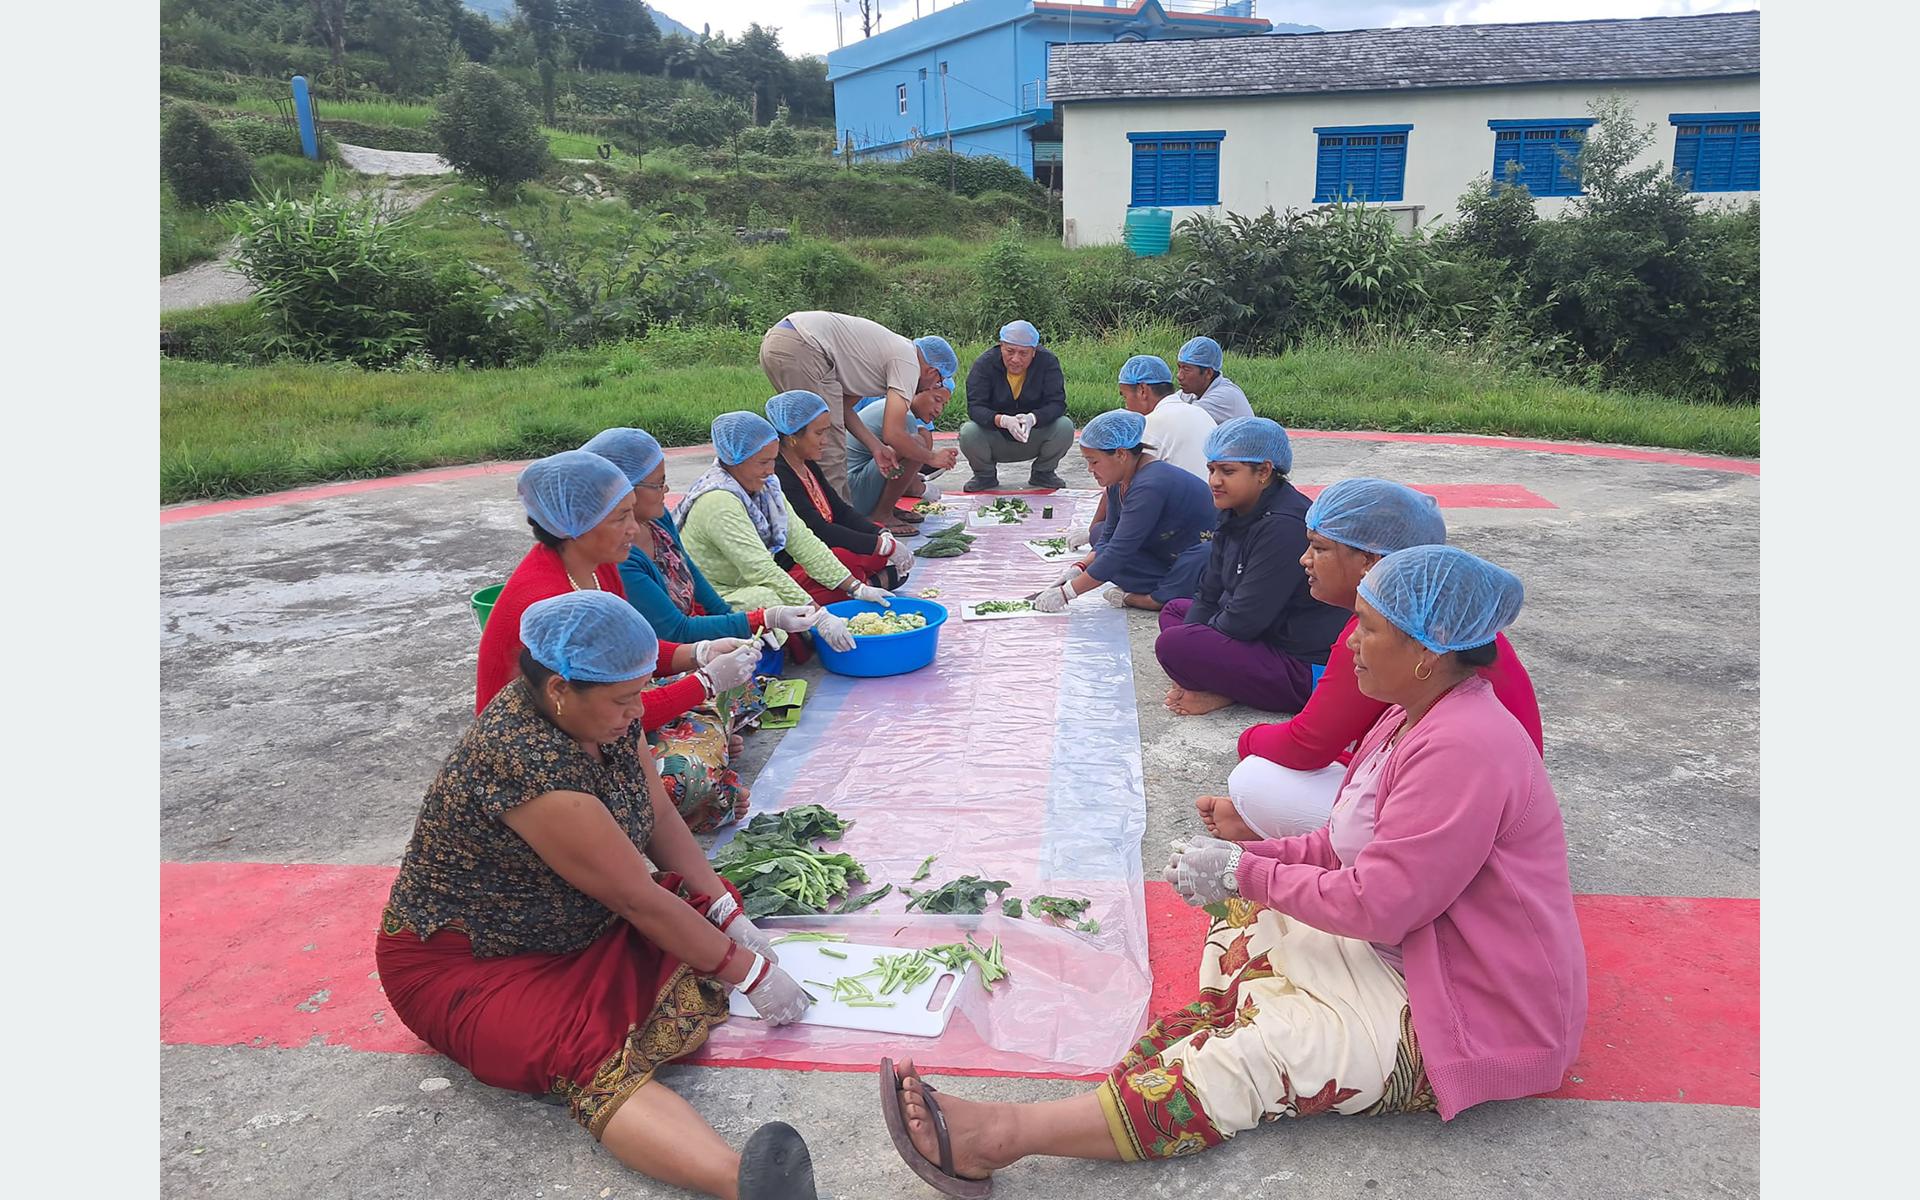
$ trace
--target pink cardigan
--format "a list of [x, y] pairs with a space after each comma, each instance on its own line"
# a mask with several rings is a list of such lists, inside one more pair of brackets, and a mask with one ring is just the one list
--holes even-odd
[[[1483, 1101], [1529, 1096], [1557, 1089], [1577, 1052], [1587, 1013], [1586, 959], [1573, 907], [1563, 822], [1545, 767], [1530, 738], [1483, 678], [1473, 677], [1442, 698], [1391, 752], [1380, 777], [1375, 838], [1343, 869], [1325, 827], [1311, 834], [1247, 844], [1238, 871], [1240, 894], [1335, 935], [1401, 946], [1413, 1023], [1440, 1114], [1445, 1120]], [[1398, 728], [1405, 711], [1391, 706], [1365, 737], [1354, 761], [1362, 761]]]

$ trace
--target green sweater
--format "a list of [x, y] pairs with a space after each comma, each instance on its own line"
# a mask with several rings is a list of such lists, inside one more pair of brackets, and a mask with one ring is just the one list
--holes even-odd
[[[812, 598], [778, 563], [762, 541], [740, 499], [725, 491], [716, 490], [699, 497], [688, 511], [681, 532], [683, 544], [706, 577], [722, 595], [755, 586], [775, 592], [785, 604], [812, 604]], [[816, 581], [828, 587], [840, 586], [851, 574], [847, 567], [815, 536], [783, 497], [788, 525], [786, 552]]]

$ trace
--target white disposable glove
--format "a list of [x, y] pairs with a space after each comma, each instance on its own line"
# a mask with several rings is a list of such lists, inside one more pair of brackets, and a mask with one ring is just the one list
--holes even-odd
[[896, 542], [894, 549], [890, 552], [888, 560], [890, 566], [894, 568], [896, 572], [903, 576], [909, 572], [913, 564], [914, 556], [912, 549], [905, 545]]
[[1122, 609], [1126, 608], [1126, 592], [1118, 586], [1110, 586], [1103, 591], [1104, 599], [1113, 607]]
[[883, 530], [879, 535], [876, 552], [881, 555], [891, 557], [896, 549], [897, 544], [896, 540], [890, 532]]
[[757, 955], [747, 977], [747, 985], [741, 989], [759, 1016], [772, 1027], [791, 1023], [805, 1013], [810, 1003], [800, 985], [782, 968]]
[[1037, 423], [1037, 416], [1032, 413], [1022, 413], [1017, 418], [1020, 424], [1020, 430], [1016, 436], [1023, 443], [1027, 442]]
[[695, 660], [696, 666], [705, 666], [714, 659], [734, 652], [741, 647], [752, 643], [752, 639], [724, 638], [700, 641], [694, 644]]
[[813, 628], [822, 611], [816, 604], [771, 606], [762, 611], [768, 629], [791, 633], [806, 631]]
[[1041, 591], [1032, 602], [1035, 609], [1039, 612], [1053, 614], [1064, 612], [1075, 594], [1069, 584], [1064, 582]]
[[751, 679], [763, 651], [757, 642], [745, 642], [729, 653], [716, 656], [696, 673], [703, 681], [709, 698], [742, 686]]
[[732, 894], [728, 892], [709, 905], [706, 915], [709, 921], [740, 946], [775, 963], [779, 961], [770, 936], [764, 931], [760, 930], [746, 917]]
[[1005, 414], [1000, 414], [995, 417], [995, 423], [1017, 441], [1023, 444], [1027, 442], [1030, 431], [1030, 426], [1026, 425], [1024, 415], [1016, 416]]
[[1066, 536], [1069, 548], [1077, 548], [1091, 545], [1091, 526], [1079, 526], [1069, 530]]
[[1084, 572], [1084, 568], [1080, 564], [1076, 563], [1069, 566], [1065, 573], [1055, 581], [1056, 585], [1069, 583], [1076, 577]]
[[823, 639], [830, 648], [842, 652], [849, 651], [855, 648], [856, 640], [849, 630], [844, 619], [830, 612], [822, 611], [813, 629], [814, 633]]
[[1162, 876], [1189, 904], [1197, 907], [1219, 902], [1238, 894], [1237, 868], [1243, 854], [1243, 847], [1236, 843], [1201, 835], [1191, 841], [1177, 840], [1172, 845], [1173, 854]]
[[884, 589], [867, 584], [860, 584], [852, 594], [852, 598], [879, 604], [883, 607], [891, 608], [892, 593]]

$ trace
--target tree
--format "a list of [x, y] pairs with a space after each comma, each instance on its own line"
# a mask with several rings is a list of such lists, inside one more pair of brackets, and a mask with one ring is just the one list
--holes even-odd
[[729, 62], [746, 95], [750, 98], [750, 109], [756, 124], [771, 120], [784, 90], [788, 73], [788, 61], [780, 46], [778, 33], [755, 23], [730, 47]]
[[551, 126], [555, 120], [555, 106], [557, 63], [561, 42], [559, 0], [516, 0], [516, 5], [532, 34], [541, 84], [541, 112], [544, 121]]
[[454, 34], [445, 13], [419, 0], [357, 0], [352, 6], [351, 42], [376, 52], [388, 65], [383, 82], [388, 89], [399, 94], [418, 94], [431, 91], [444, 76], [447, 47]]
[[879, 0], [858, 0], [861, 19], [863, 37], [871, 37], [878, 29], [881, 22], [881, 16]]
[[212, 127], [198, 110], [186, 105], [173, 105], [162, 127], [160, 151], [163, 173], [181, 202], [202, 207], [244, 195], [250, 186], [252, 164], [247, 154], [230, 139]]
[[346, 11], [348, 0], [309, 0], [314, 16], [315, 29], [329, 49], [334, 69], [339, 70], [344, 68], [346, 41]]
[[551, 163], [551, 153], [530, 102], [516, 85], [488, 68], [475, 64], [464, 64], [455, 71], [449, 88], [439, 99], [431, 127], [441, 146], [441, 155], [463, 173], [480, 181], [492, 192], [535, 178]]
[[564, 0], [564, 12], [583, 66], [608, 71], [659, 72], [663, 61], [660, 31], [645, 6], [637, 0]]

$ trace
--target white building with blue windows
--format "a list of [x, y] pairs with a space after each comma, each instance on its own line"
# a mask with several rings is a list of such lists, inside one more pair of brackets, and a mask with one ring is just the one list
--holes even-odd
[[1637, 122], [1659, 127], [1647, 159], [1665, 161], [1694, 191], [1737, 204], [1759, 198], [1759, 13], [1749, 12], [1668, 18], [1380, 29], [1196, 42], [1060, 46], [1051, 53], [1048, 88], [1062, 133], [1065, 236], [1068, 246], [1119, 241], [1129, 207], [1171, 208], [1176, 221], [1195, 212], [1307, 209], [1348, 197], [1388, 205], [1407, 229], [1444, 218], [1475, 176], [1504, 180], [1509, 161], [1547, 214], [1580, 193], [1577, 151], [1591, 120], [1590, 101], [1614, 93], [1630, 102]]
[[920, 148], [951, 149], [966, 155], [996, 155], [1055, 187], [1060, 184], [1061, 143], [1046, 85], [1050, 49], [1067, 45], [1140, 43], [1170, 38], [1205, 39], [1266, 34], [1273, 25], [1256, 15], [1254, 0], [964, 0], [899, 23], [827, 54], [828, 78], [834, 90], [837, 133], [841, 149], [857, 158], [900, 159]]

